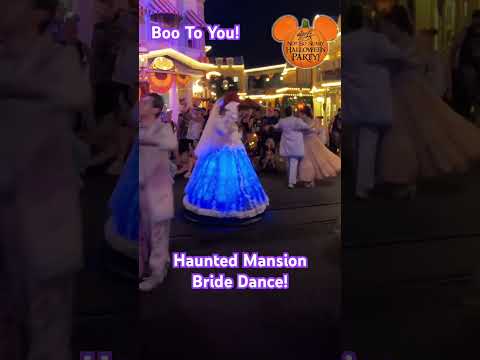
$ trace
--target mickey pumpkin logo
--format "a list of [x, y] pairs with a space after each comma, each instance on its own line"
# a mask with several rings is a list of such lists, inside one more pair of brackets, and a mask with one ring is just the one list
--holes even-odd
[[297, 18], [291, 15], [286, 15], [279, 18], [274, 24], [272, 28], [272, 35], [275, 40], [282, 43], [282, 48], [285, 59], [290, 65], [305, 69], [313, 68], [321, 64], [329, 52], [329, 46], [328, 42], [336, 39], [338, 32], [338, 28], [336, 22], [331, 18], [324, 15], [320, 15], [315, 18], [312, 29], [309, 19], [303, 19], [299, 28]]

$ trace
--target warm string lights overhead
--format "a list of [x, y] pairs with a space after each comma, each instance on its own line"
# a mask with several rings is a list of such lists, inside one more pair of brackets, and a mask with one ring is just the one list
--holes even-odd
[[[318, 111], [318, 107], [325, 107], [331, 96], [339, 96], [341, 81], [334, 81], [335, 78], [329, 77], [327, 81], [318, 81], [324, 77], [319, 77], [317, 81], [313, 81], [315, 85], [310, 88], [302, 87], [290, 87], [299, 83], [299, 76], [304, 77], [303, 71], [297, 72], [297, 68], [286, 63], [246, 69], [244, 65], [236, 65], [230, 60], [227, 65], [225, 62], [209, 63], [206, 57], [195, 59], [172, 48], [168, 48], [139, 54], [139, 60], [141, 79], [148, 82], [151, 77], [150, 73], [183, 76], [177, 73], [176, 64], [180, 63], [192, 70], [189, 74], [192, 94], [197, 97], [209, 97], [215, 100], [222, 96], [229, 84], [226, 80], [222, 82], [225, 75], [243, 91], [237, 94], [242, 100], [249, 99], [257, 101], [265, 106], [271, 106], [273, 102], [289, 104], [296, 107], [303, 103], [310, 103]], [[316, 79], [317, 72], [331, 71], [338, 68], [341, 52], [339, 48], [341, 32], [338, 32], [337, 39], [333, 41], [335, 45], [325, 59], [326, 61], [311, 74], [312, 80]], [[245, 90], [245, 85], [250, 77], [262, 80], [263, 94], [249, 94]], [[205, 49], [205, 54], [212, 50], [208, 45]], [[199, 79], [203, 75], [203, 79]]]
[[263, 100], [269, 100], [280, 99], [286, 97], [292, 97], [296, 99], [300, 97], [311, 97], [314, 95], [308, 94], [300, 94], [288, 93], [272, 95], [250, 95], [243, 93], [238, 96], [242, 99]]
[[303, 92], [311, 92], [311, 89], [309, 88], [297, 88], [285, 87], [276, 90], [276, 93], [284, 93], [290, 91], [290, 92], [294, 91]]
[[206, 74], [206, 79], [209, 80], [213, 77], [220, 77], [223, 75], [219, 72], [215, 71], [211, 71]]
[[324, 87], [340, 87], [341, 85], [341, 81], [333, 81], [335, 82], [330, 82], [324, 83], [320, 86]]
[[281, 64], [279, 65], [275, 65], [262, 67], [247, 69], [245, 69], [245, 73], [257, 72], [262, 71], [262, 72], [272, 70], [286, 69], [287, 64]]

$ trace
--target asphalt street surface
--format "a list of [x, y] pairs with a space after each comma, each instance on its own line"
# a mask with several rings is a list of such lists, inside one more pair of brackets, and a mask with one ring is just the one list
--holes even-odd
[[[79, 278], [79, 291], [76, 312], [75, 350], [112, 350], [122, 359], [150, 359], [170, 355], [180, 358], [203, 354], [212, 359], [232, 359], [238, 357], [257, 359], [273, 356], [277, 358], [300, 358], [314, 351], [323, 359], [338, 359], [340, 348], [339, 334], [341, 295], [341, 275], [340, 271], [341, 243], [334, 230], [341, 208], [341, 179], [321, 183], [314, 189], [299, 188], [291, 190], [287, 189], [284, 174], [266, 174], [261, 178], [271, 204], [262, 221], [248, 226], [223, 227], [194, 224], [184, 218], [181, 200], [186, 180], [179, 177], [175, 185], [177, 215], [172, 225], [171, 250], [197, 255], [217, 253], [229, 255], [234, 251], [255, 251], [265, 255], [280, 255], [285, 251], [297, 256], [308, 256], [309, 269], [290, 269], [290, 289], [275, 291], [195, 291], [191, 289], [191, 271], [171, 269], [164, 284], [151, 293], [139, 295], [136, 281], [127, 276], [137, 269], [129, 261], [112, 255], [104, 241], [103, 226], [108, 214], [106, 205], [116, 179], [93, 172], [87, 178], [83, 193], [87, 266]], [[280, 275], [285, 271], [265, 269], [245, 272], [251, 275], [266, 276]], [[112, 261], [116, 270], [124, 266], [125, 273], [112, 270]], [[235, 275], [232, 269], [225, 274]]]

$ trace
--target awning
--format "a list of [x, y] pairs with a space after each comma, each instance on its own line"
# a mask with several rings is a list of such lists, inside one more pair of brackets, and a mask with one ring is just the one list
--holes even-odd
[[154, 14], [169, 14], [176, 15], [180, 16], [180, 13], [172, 3], [168, 0], [151, 0], [147, 7], [149, 13]]
[[190, 68], [193, 69], [207, 72], [216, 70], [217, 66], [213, 64], [205, 63], [201, 62], [182, 53], [172, 48], [168, 48], [164, 49], [151, 51], [146, 54], [140, 54], [140, 61], [145, 61], [145, 59], [152, 59], [158, 57], [165, 56], [184, 64]]
[[185, 12], [185, 16], [188, 21], [189, 22], [193, 25], [200, 28], [207, 28], [207, 25], [205, 21], [198, 15], [192, 10], [189, 10]]

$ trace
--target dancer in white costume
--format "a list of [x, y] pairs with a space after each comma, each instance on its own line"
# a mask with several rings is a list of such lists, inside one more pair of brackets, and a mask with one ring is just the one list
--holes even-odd
[[228, 93], [216, 103], [212, 111], [195, 152], [198, 159], [192, 175], [186, 188], [183, 202], [186, 209], [198, 215], [219, 218], [249, 219], [263, 213], [269, 204], [269, 200], [264, 190], [248, 156], [240, 136], [237, 123], [240, 104], [235, 93]]
[[415, 183], [424, 178], [434, 178], [445, 174], [465, 172], [480, 160], [480, 130], [475, 126], [453, 111], [427, 83], [424, 76], [425, 61], [418, 49], [414, 36], [413, 23], [406, 8], [402, 6], [395, 6], [391, 12], [381, 23], [380, 28], [385, 35], [408, 55], [412, 64], [417, 66], [401, 66], [393, 72], [392, 82], [394, 119], [392, 127], [386, 134], [382, 143], [380, 174], [385, 183], [400, 185], [410, 185], [405, 195], [412, 196], [415, 192]]
[[[170, 223], [174, 216], [174, 205], [173, 182], [169, 157], [171, 152], [177, 151], [177, 140], [168, 114], [163, 111], [165, 101], [159, 94], [149, 94], [142, 99], [140, 109], [139, 148], [140, 165], [139, 169], [140, 235], [140, 254], [139, 258], [143, 280], [139, 285], [139, 289], [143, 291], [150, 291], [162, 283], [166, 276], [170, 262], [169, 249]], [[143, 269], [144, 262], [148, 262], [148, 269]]]

